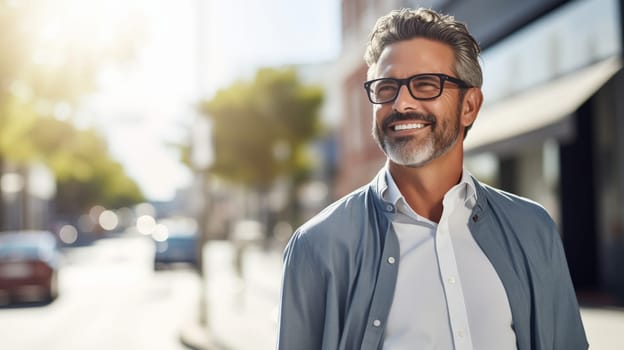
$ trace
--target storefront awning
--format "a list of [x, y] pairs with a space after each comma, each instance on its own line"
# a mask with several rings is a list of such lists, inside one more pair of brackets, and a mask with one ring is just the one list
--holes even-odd
[[[464, 148], [469, 155], [486, 151], [496, 151], [514, 138], [517, 144], [524, 135], [539, 133], [556, 135], [558, 130], [566, 127], [566, 118], [572, 114], [613, 76], [621, 69], [623, 63], [617, 58], [610, 58], [578, 71], [556, 79], [520, 94], [504, 99], [489, 106], [484, 106], [479, 114], [475, 123], [464, 142]], [[521, 143], [529, 142], [528, 138]]]

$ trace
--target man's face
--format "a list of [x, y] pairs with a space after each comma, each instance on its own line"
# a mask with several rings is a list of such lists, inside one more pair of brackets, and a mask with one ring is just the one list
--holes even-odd
[[[373, 135], [382, 149], [392, 162], [411, 167], [420, 167], [444, 155], [457, 144], [463, 134], [464, 126], [461, 122], [462, 101], [460, 89], [454, 83], [446, 82], [441, 96], [432, 100], [416, 100], [410, 94], [406, 86], [402, 86], [396, 99], [388, 103], [374, 105]], [[374, 78], [404, 78], [423, 73], [440, 73], [455, 76], [452, 70], [455, 58], [452, 49], [446, 44], [422, 38], [417, 38], [388, 45], [382, 53], [374, 71]]]

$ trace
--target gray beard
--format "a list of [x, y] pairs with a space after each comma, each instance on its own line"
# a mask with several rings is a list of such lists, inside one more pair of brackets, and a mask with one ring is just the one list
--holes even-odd
[[409, 167], [419, 167], [424, 165], [433, 159], [434, 149], [434, 143], [432, 138], [427, 139], [424, 145], [417, 147], [410, 147], [409, 144], [412, 139], [411, 137], [399, 139], [394, 142], [389, 141], [385, 137], [382, 145], [384, 152], [390, 160], [397, 164]]
[[[450, 135], [444, 134], [440, 135], [441, 138], [436, 139], [436, 134], [434, 129], [431, 134], [421, 145], [411, 145], [410, 143], [414, 142], [414, 137], [408, 136], [391, 140], [381, 131], [379, 127], [375, 122], [373, 134], [376, 141], [388, 158], [393, 162], [397, 164], [409, 167], [420, 167], [445, 154], [458, 142], [460, 136], [459, 117], [454, 124]], [[447, 130], [451, 126], [446, 123], [440, 124], [435, 123], [434, 128], [440, 127]]]

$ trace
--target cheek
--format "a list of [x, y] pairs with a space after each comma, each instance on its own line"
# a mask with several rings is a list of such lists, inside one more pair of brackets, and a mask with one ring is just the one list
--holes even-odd
[[390, 108], [386, 108], [385, 109], [383, 105], [374, 105], [373, 108], [373, 114], [374, 120], [377, 124], [381, 124], [381, 122], [390, 112]]
[[437, 117], [442, 118], [453, 118], [453, 119], [457, 118], [460, 113], [462, 109], [461, 103], [457, 101], [457, 99], [448, 98], [448, 96], [443, 96], [447, 98], [440, 98], [437, 102], [435, 106], [432, 106], [431, 110]]
[[458, 103], [459, 103], [457, 99], [449, 95], [445, 94], [441, 95], [436, 101], [436, 107], [440, 109], [456, 111], [457, 109]]

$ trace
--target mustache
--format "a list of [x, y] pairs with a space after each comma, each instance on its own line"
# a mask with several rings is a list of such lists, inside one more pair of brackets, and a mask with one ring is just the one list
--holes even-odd
[[382, 125], [383, 129], [387, 129], [391, 123], [402, 121], [420, 121], [428, 123], [435, 124], [437, 119], [434, 115], [430, 114], [425, 114], [412, 112], [408, 113], [392, 112], [384, 121], [383, 119]]

